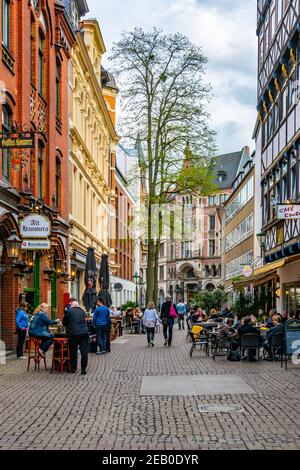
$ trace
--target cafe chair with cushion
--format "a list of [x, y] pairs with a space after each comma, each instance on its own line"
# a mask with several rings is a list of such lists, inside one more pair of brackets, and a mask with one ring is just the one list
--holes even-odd
[[245, 351], [249, 350], [250, 349], [256, 349], [256, 356], [258, 361], [260, 358], [260, 335], [252, 333], [247, 333], [240, 336], [240, 347], [241, 357], [243, 358]]
[[193, 331], [188, 331], [188, 335], [190, 336], [192, 343], [191, 349], [190, 352], [190, 357], [192, 358], [193, 353], [196, 347], [196, 346], [200, 346], [201, 351], [202, 350], [204, 349], [207, 357], [209, 355], [208, 342], [204, 329], [198, 333], [194, 333]]

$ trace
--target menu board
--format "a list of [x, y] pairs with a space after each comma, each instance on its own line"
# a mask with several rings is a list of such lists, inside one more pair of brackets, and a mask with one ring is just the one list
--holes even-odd
[[288, 320], [284, 326], [284, 350], [285, 354], [290, 355], [292, 355], [295, 351], [299, 349], [300, 351], [300, 320]]

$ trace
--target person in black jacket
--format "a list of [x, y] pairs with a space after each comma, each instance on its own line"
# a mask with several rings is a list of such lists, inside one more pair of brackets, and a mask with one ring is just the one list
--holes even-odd
[[174, 308], [177, 314], [177, 309], [175, 304], [172, 303], [171, 297], [167, 296], [166, 301], [162, 304], [161, 311], [161, 318], [163, 326], [163, 333], [165, 340], [164, 345], [167, 346], [171, 346], [172, 340], [172, 335], [174, 323], [174, 317], [173, 319], [170, 315], [171, 304]]
[[[260, 332], [258, 329], [251, 325], [251, 318], [248, 316], [243, 318], [243, 324], [237, 329], [238, 333], [239, 337], [240, 337], [245, 334], [251, 333], [260, 336]], [[257, 349], [253, 348], [249, 349], [249, 361], [255, 361], [256, 350]]]
[[280, 315], [273, 315], [272, 319], [274, 326], [269, 329], [269, 331], [267, 331], [266, 338], [263, 344], [265, 350], [268, 354], [264, 359], [266, 360], [273, 361], [273, 354], [271, 344], [271, 340], [272, 336], [278, 334], [282, 334], [283, 330], [282, 320]]
[[81, 374], [85, 376], [88, 362], [88, 329], [85, 316], [85, 312], [82, 310], [77, 301], [73, 300], [71, 303], [70, 308], [66, 310], [63, 320], [63, 324], [66, 328], [69, 336], [70, 358], [71, 364], [71, 372], [76, 374], [77, 368], [77, 351], [79, 345], [81, 356]]

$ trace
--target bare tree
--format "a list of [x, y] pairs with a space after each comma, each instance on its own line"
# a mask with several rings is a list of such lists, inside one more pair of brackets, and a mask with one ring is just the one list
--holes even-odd
[[[148, 189], [147, 206], [148, 217], [147, 224], [148, 255], [147, 270], [147, 288], [146, 301], [153, 300], [156, 295], [158, 244], [159, 240], [154, 238], [152, 211], [153, 206], [163, 204], [172, 191], [179, 191], [181, 186], [187, 191], [196, 191], [201, 195], [206, 179], [203, 175], [208, 172], [209, 162], [215, 152], [214, 133], [209, 127], [206, 105], [210, 97], [210, 87], [202, 81], [207, 60], [204, 56], [201, 48], [191, 43], [189, 39], [181, 34], [166, 34], [155, 28], [149, 33], [137, 27], [133, 32], [123, 33], [121, 40], [114, 45], [111, 59], [114, 65], [114, 71], [120, 81], [122, 118], [120, 133], [126, 138], [135, 140], [138, 132], [140, 141], [145, 151], [144, 166]], [[188, 141], [192, 150], [191, 155], [191, 165], [195, 170], [182, 168], [184, 150]]]

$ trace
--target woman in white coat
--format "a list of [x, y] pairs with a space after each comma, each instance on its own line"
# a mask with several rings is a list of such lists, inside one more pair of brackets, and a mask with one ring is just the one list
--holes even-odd
[[143, 318], [143, 323], [145, 327], [147, 335], [148, 346], [154, 346], [155, 327], [157, 322], [161, 322], [161, 321], [158, 315], [153, 302], [150, 302], [147, 308], [144, 313]]

